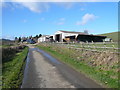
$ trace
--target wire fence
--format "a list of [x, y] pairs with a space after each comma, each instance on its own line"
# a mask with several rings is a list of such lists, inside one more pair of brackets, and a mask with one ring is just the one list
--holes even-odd
[[90, 43], [89, 42], [83, 43], [85, 42], [75, 43], [62, 43], [58, 42], [60, 43], [45, 43], [48, 44], [55, 46], [53, 45], [57, 46], [55, 45], [60, 46], [62, 46], [63, 48], [63, 46], [68, 48], [72, 48], [78, 50], [82, 50], [91, 51], [95, 52], [93, 51], [98, 52], [105, 52], [116, 53], [120, 53], [120, 48], [118, 48], [118, 43], [112, 42], [104, 42], [100, 43], [102, 42], [98, 43], [94, 42]]

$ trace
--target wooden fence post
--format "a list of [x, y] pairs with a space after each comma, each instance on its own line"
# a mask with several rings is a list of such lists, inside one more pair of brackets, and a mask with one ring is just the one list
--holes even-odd
[[92, 44], [95, 50], [95, 45], [93, 41], [92, 40]]
[[106, 44], [107, 43], [103, 42], [104, 46], [104, 50], [103, 51], [105, 50], [106, 52]]
[[89, 43], [90, 42], [86, 41], [88, 49], [89, 49]]
[[114, 52], [115, 49], [115, 45], [112, 45], [113, 49]]
[[82, 42], [80, 42], [81, 46], [82, 49]]
[[116, 52], [115, 47], [113, 40], [111, 40], [112, 45], [113, 49], [113, 52], [115, 50]]

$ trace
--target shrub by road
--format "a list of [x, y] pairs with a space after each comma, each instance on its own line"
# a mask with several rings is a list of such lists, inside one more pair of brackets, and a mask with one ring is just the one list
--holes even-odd
[[25, 63], [25, 61], [28, 51], [28, 47], [22, 46], [17, 46], [19, 47], [5, 48], [1, 51], [3, 52], [2, 54], [3, 58], [2, 59], [3, 63], [2, 61], [3, 64], [2, 67], [3, 65], [2, 70], [2, 88], [19, 88], [22, 82], [23, 74], [24, 67]]

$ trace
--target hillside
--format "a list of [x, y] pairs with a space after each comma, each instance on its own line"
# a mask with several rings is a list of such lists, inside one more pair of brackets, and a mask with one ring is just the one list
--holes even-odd
[[14, 44], [14, 41], [6, 39], [0, 39], [0, 45], [7, 45]]
[[120, 34], [120, 32], [111, 32], [111, 33], [99, 34], [101, 35], [109, 37], [107, 38], [112, 38], [113, 41], [116, 42], [120, 41], [119, 39], [118, 41], [118, 34]]

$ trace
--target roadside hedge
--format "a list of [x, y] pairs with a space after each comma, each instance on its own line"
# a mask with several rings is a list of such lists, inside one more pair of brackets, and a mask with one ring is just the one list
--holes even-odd
[[15, 55], [15, 54], [25, 48], [25, 45], [21, 45], [19, 46], [14, 46], [3, 48], [2, 49], [2, 63], [6, 62], [12, 59]]
[[2, 66], [2, 88], [7, 88], [5, 89], [10, 88], [20, 88], [20, 87], [22, 83], [23, 76], [25, 64], [25, 62], [27, 55], [28, 51], [28, 47], [24, 47], [23, 45], [22, 49], [20, 46], [19, 48], [18, 46], [16, 50], [15, 48], [11, 49], [11, 48], [6, 50], [6, 49], [4, 50], [12, 52], [13, 55], [17, 50], [20, 50], [20, 48], [21, 48], [21, 50], [21, 51], [16, 53], [14, 57], [15, 58], [10, 59], [6, 59], [8, 60], [4, 62]]

